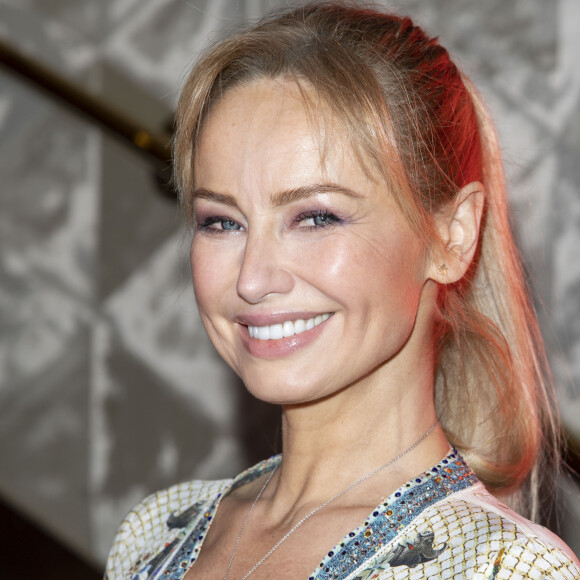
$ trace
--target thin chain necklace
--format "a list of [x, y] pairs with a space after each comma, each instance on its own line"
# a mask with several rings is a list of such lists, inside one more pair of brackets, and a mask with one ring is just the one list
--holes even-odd
[[[314, 509], [302, 518], [241, 578], [241, 580], [245, 580], [278, 549], [280, 545], [302, 525], [305, 521], [360, 484], [382, 471], [402, 458], [413, 450], [428, 437], [435, 428], [439, 421], [435, 421], [425, 434], [421, 436], [418, 440], [405, 450], [385, 464], [365, 475], [319, 506]], [[280, 464], [280, 462], [271, 472], [254, 501], [245, 517], [236, 540], [223, 580], [227, 580], [231, 568], [238, 549], [239, 544], [249, 518], [259, 500]]]

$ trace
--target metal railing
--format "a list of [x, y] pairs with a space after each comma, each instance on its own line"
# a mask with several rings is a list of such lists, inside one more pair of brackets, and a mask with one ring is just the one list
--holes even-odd
[[121, 113], [113, 106], [47, 67], [24, 55], [4, 42], [0, 40], [0, 63], [7, 69], [51, 98], [59, 101], [68, 108], [121, 140], [161, 165], [168, 166], [171, 162], [171, 135], [158, 133], [147, 128], [141, 123]]

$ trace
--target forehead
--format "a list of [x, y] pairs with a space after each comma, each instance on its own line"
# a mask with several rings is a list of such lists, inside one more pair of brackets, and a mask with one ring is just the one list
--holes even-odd
[[308, 122], [304, 100], [296, 85], [287, 81], [277, 80], [258, 80], [229, 89], [212, 108], [205, 121], [199, 138], [197, 150], [211, 148], [218, 144], [222, 147], [234, 137], [238, 144], [258, 146], [262, 143], [266, 145], [277, 142], [277, 137], [282, 145], [285, 140], [279, 138], [285, 133], [307, 141], [312, 140], [312, 132]]
[[[298, 179], [300, 175], [335, 180], [347, 171], [357, 173], [361, 171], [360, 163], [354, 161], [360, 156], [353, 154], [352, 141], [330, 110], [307, 83], [299, 83], [293, 79], [261, 79], [229, 89], [213, 107], [206, 119], [197, 143], [194, 161], [194, 170], [196, 186], [209, 179], [213, 182], [225, 179], [232, 170], [237, 170], [239, 179], [257, 179], [259, 175], [280, 181]], [[265, 186], [296, 185], [286, 183], [264, 184]]]

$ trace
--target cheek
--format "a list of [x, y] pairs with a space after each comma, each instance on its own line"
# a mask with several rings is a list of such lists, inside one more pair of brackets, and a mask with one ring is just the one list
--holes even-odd
[[224, 294], [224, 286], [233, 283], [227, 279], [227, 273], [233, 270], [227, 263], [227, 255], [216, 249], [214, 244], [209, 243], [205, 240], [194, 238], [191, 248], [190, 257], [194, 292], [200, 313], [210, 312], [218, 302], [218, 298]]
[[397, 238], [392, 236], [385, 240], [380, 237], [347, 236], [341, 237], [337, 236], [311, 254], [308, 263], [319, 282], [340, 302], [350, 302], [357, 301], [363, 308], [366, 302], [369, 308], [401, 308], [406, 311], [415, 310], [423, 284], [422, 254], [417, 245], [404, 236]]
[[190, 260], [193, 284], [195, 295], [199, 305], [200, 298], [203, 294], [203, 290], [207, 282], [207, 266], [205, 262], [205, 253], [199, 249], [199, 245], [194, 239], [190, 251]]

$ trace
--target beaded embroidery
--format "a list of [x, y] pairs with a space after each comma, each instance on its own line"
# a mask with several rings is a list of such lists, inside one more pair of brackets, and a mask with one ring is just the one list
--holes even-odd
[[[327, 554], [308, 580], [324, 580], [342, 577], [350, 573], [375, 554], [377, 548], [391, 539], [423, 510], [447, 495], [476, 483], [477, 477], [453, 449], [439, 464], [401, 487], [374, 510], [363, 524], [354, 530]], [[181, 580], [187, 571], [196, 560], [213, 516], [218, 508], [222, 493], [210, 504], [199, 504], [197, 515], [170, 545], [170, 550], [157, 556], [133, 576], [133, 580], [146, 580], [155, 578], [162, 571], [160, 578], [171, 580]], [[274, 456], [239, 475], [232, 483], [228, 491], [248, 483], [269, 472], [281, 462], [281, 456]], [[172, 515], [168, 523], [177, 521], [181, 516]], [[190, 507], [186, 512], [195, 513]], [[171, 551], [173, 556], [169, 559]]]
[[[146, 580], [150, 578], [154, 578], [163, 568], [179, 544], [186, 538], [195, 537], [197, 531], [197, 537], [202, 538], [205, 531], [203, 524], [206, 523], [203, 519], [199, 519], [200, 508], [204, 506], [204, 502], [198, 502], [179, 515], [171, 514], [167, 522], [168, 528], [182, 528], [171, 542], [167, 543], [161, 551], [150, 560], [150, 554], [146, 554], [141, 558], [139, 558], [131, 570], [131, 580]], [[195, 526], [193, 532], [187, 533], [193, 524]], [[178, 558], [183, 547], [176, 553]], [[166, 570], [165, 575], [169, 577]]]
[[[174, 540], [165, 546], [163, 550], [152, 559], [148, 561], [149, 554], [140, 558], [132, 569], [131, 580], [153, 580], [162, 571], [162, 575], [158, 577], [170, 580], [181, 580], [187, 571], [196, 560], [210, 523], [218, 507], [223, 494], [219, 493], [212, 503], [198, 502], [180, 514], [171, 514], [167, 521], [167, 526], [171, 528], [182, 528]], [[227, 491], [231, 491], [258, 478], [263, 474], [272, 470], [280, 462], [281, 456], [275, 456], [245, 471], [233, 480]]]
[[[551, 577], [572, 580], [580, 579], [580, 565], [566, 546], [546, 530], [516, 515], [490, 495], [454, 449], [439, 464], [401, 487], [374, 510], [363, 524], [351, 532], [323, 558], [308, 580], [420, 580], [427, 577], [471, 577], [475, 580], [509, 577]], [[210, 524], [224, 494], [269, 472], [281, 461], [278, 455], [261, 463], [229, 481], [184, 483], [154, 494], [131, 512], [121, 527], [109, 559], [106, 578], [110, 580], [181, 580], [197, 558]]]
[[454, 449], [439, 464], [400, 488], [375, 509], [364, 524], [349, 534], [336, 548], [329, 552], [308, 580], [326, 580], [344, 577], [353, 572], [376, 553], [377, 549], [391, 540], [426, 508], [455, 492], [473, 485], [479, 480]]

